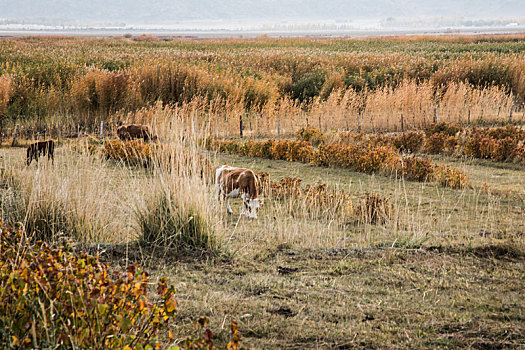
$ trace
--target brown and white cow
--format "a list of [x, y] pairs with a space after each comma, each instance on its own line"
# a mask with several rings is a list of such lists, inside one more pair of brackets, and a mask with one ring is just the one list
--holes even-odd
[[232, 167], [224, 165], [216, 169], [215, 175], [216, 189], [216, 198], [218, 201], [220, 196], [225, 199], [228, 213], [232, 214], [232, 210], [228, 202], [229, 198], [236, 198], [240, 196], [243, 201], [243, 207], [240, 214], [244, 214], [251, 218], [257, 218], [257, 211], [262, 201], [258, 196], [258, 180], [254, 172], [249, 169]]
[[157, 136], [153, 134], [151, 130], [147, 125], [135, 124], [129, 124], [127, 125], [120, 125], [117, 129], [117, 136], [122, 140], [140, 139], [141, 137], [145, 142], [152, 141], [157, 141]]

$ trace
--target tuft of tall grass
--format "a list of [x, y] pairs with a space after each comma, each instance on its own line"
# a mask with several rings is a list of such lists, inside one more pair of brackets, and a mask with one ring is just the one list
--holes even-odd
[[143, 208], [137, 210], [136, 214], [136, 218], [141, 234], [140, 239], [141, 243], [167, 250], [172, 250], [184, 253], [215, 253], [217, 250], [217, 243], [213, 234], [212, 227], [208, 219], [202, 213], [198, 207], [189, 203], [181, 203], [180, 198], [178, 200], [173, 193], [159, 192], [153, 197], [147, 200]]
[[147, 180], [147, 191], [143, 199], [136, 201], [135, 218], [141, 242], [160, 249], [171, 250], [182, 253], [215, 255], [220, 252], [220, 245], [213, 229], [213, 216], [210, 208], [212, 207], [207, 184], [207, 161], [199, 153], [199, 145], [204, 131], [182, 115], [178, 114], [178, 110], [157, 105], [153, 108], [155, 116], [153, 120], [154, 127], [165, 144], [162, 152], [151, 152], [151, 176]]

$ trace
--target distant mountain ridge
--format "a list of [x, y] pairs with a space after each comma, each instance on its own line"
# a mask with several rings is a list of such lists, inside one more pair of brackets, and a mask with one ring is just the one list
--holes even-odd
[[18, 19], [51, 18], [83, 24], [98, 22], [118, 21], [130, 24], [162, 24], [194, 20], [240, 20], [244, 19], [265, 20], [306, 19], [312, 20], [343, 19], [361, 19], [365, 18], [458, 16], [472, 18], [519, 17], [525, 16], [525, 7], [524, 0], [443, 0], [439, 1], [431, 0], [300, 0], [195, 0], [191, 1], [185, 0], [89, 0], [0, 0], [0, 18]]

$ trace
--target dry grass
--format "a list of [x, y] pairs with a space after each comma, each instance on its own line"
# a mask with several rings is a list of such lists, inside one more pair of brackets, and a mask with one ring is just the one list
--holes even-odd
[[[525, 345], [525, 305], [521, 295], [525, 285], [525, 198], [523, 165], [438, 156], [432, 160], [464, 170], [473, 186], [459, 190], [333, 168], [204, 152], [202, 142], [209, 136], [237, 136], [241, 116], [246, 136], [291, 135], [308, 125], [327, 130], [395, 131], [420, 128], [434, 119], [436, 107], [439, 120], [466, 123], [505, 123], [515, 97], [524, 98], [523, 54], [513, 41], [520, 38], [429, 38], [355, 41], [349, 40], [212, 40], [201, 42], [134, 42], [129, 40], [51, 39], [21, 39], [0, 42], [8, 61], [29, 60], [26, 72], [12, 62], [3, 64], [0, 79], [0, 114], [35, 115], [46, 110], [44, 118], [29, 118], [21, 130], [22, 137], [35, 139], [85, 130], [96, 131], [100, 120], [105, 120], [108, 137], [117, 121], [149, 124], [158, 136], [164, 151], [156, 153], [147, 168], [101, 157], [99, 141], [66, 140], [56, 149], [54, 166], [45, 159], [27, 168], [23, 148], [0, 148], [0, 219], [11, 224], [21, 223], [40, 238], [52, 241], [66, 236], [82, 243], [79, 248], [97, 251], [115, 266], [141, 262], [156, 276], [169, 275], [177, 290], [181, 323], [172, 324], [177, 334], [188, 334], [186, 327], [197, 313], [208, 315], [219, 346], [228, 341], [227, 320], [238, 319], [246, 347], [265, 348], [515, 348]], [[393, 208], [385, 220], [358, 220], [297, 196], [267, 197], [256, 221], [239, 216], [240, 200], [233, 203], [234, 216], [213, 200], [213, 188], [202, 159], [209, 159], [212, 165], [229, 164], [269, 173], [273, 181], [295, 175], [310, 185], [319, 180], [350, 195], [355, 206], [376, 195], [386, 198]], [[308, 84], [326, 73], [317, 95], [302, 101], [291, 96], [306, 96]], [[515, 109], [514, 121], [523, 122], [523, 110]], [[503, 48], [516, 53], [496, 55], [492, 52]], [[492, 75], [499, 83], [483, 82]], [[465, 47], [478, 53], [464, 54]], [[28, 81], [39, 81], [37, 88]]]
[[[308, 165], [227, 155], [214, 155], [214, 164], [228, 163], [270, 173], [274, 181], [284, 176], [300, 176], [307, 184], [320, 180], [360, 197], [366, 192], [379, 193], [389, 198], [395, 209], [393, 218], [383, 223], [345, 222], [339, 214], [317, 215], [308, 203], [285, 200], [266, 200], [257, 220], [228, 216], [225, 209], [212, 202], [211, 191], [200, 179], [182, 174], [179, 163], [152, 169], [123, 166], [90, 153], [74, 151], [63, 145], [57, 149], [55, 167], [44, 160], [28, 168], [23, 164], [24, 155], [21, 149], [2, 149], [4, 175], [16, 174], [26, 205], [34, 210], [46, 203], [57, 206], [64, 204], [70, 210], [65, 229], [77, 226], [83, 242], [128, 242], [128, 247], [100, 245], [102, 257], [117, 266], [140, 261], [156, 276], [170, 276], [177, 289], [180, 322], [173, 325], [176, 334], [187, 333], [195, 314], [208, 314], [218, 344], [225, 344], [230, 338], [226, 323], [233, 318], [239, 321], [244, 344], [262, 348], [398, 347], [402, 348], [451, 347], [518, 347], [524, 340], [523, 303], [518, 296], [523, 286], [525, 192], [516, 183], [523, 175], [522, 166], [503, 164], [504, 170], [480, 161], [461, 162], [456, 159], [439, 157], [439, 161], [463, 167], [474, 182], [474, 189], [455, 190], [350, 172], [342, 169], [320, 168]], [[135, 210], [148, 210], [148, 202], [164, 191], [175, 197], [174, 202], [198, 207], [203, 216], [210, 220], [215, 237], [229, 253], [227, 260], [187, 261], [157, 249], [143, 249], [133, 243], [140, 237]], [[188, 137], [181, 143], [182, 135], [192, 135], [192, 123], [172, 128], [157, 120], [156, 129], [160, 138], [179, 150], [197, 150], [197, 138]], [[9, 200], [15, 193], [12, 188], [2, 190], [3, 215], [10, 213]], [[157, 110], [157, 114], [170, 116], [170, 120], [179, 120], [168, 110]], [[240, 209], [236, 201], [233, 212], [238, 213]]]
[[[412, 129], [431, 122], [437, 110], [440, 121], [450, 121], [495, 123], [507, 120], [513, 101], [524, 102], [525, 84], [523, 50], [516, 37], [444, 38], [345, 40], [293, 39], [175, 41], [154, 43], [115, 39], [102, 40], [65, 38], [58, 40], [27, 38], [0, 41], [5, 62], [0, 68], [0, 112], [9, 117], [11, 125], [19, 119], [40, 129], [56, 127], [57, 117], [62, 118], [62, 128], [74, 129], [78, 126], [95, 132], [101, 120], [109, 121], [157, 103], [174, 104], [211, 124], [213, 132], [223, 136], [238, 135], [239, 120], [242, 115], [246, 134], [266, 135], [291, 134], [308, 124], [323, 129], [342, 129], [370, 131]], [[514, 119], [523, 123], [522, 109], [517, 108]]]

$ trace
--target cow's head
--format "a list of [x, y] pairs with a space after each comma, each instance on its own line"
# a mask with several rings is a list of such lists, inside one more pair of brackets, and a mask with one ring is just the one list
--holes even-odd
[[262, 203], [262, 199], [257, 198], [255, 199], [249, 198], [249, 196], [242, 196], [247, 217], [252, 219], [256, 219], [257, 217], [257, 212], [259, 208]]

